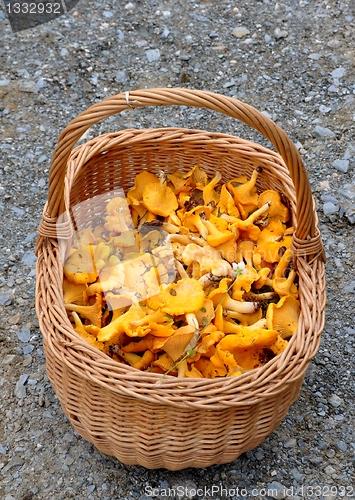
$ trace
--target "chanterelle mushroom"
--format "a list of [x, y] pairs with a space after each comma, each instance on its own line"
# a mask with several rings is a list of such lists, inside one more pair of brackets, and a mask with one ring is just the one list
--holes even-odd
[[197, 311], [203, 307], [205, 296], [203, 289], [199, 282], [190, 278], [186, 279], [186, 278], [168, 286], [157, 294], [147, 299], [147, 303], [150, 308], [154, 310], [160, 309], [163, 312], [173, 315], [180, 315]]
[[182, 260], [184, 264], [189, 265], [193, 262], [198, 262], [202, 273], [203, 274], [210, 272], [215, 276], [228, 276], [232, 268], [228, 261], [223, 259], [220, 252], [214, 248], [208, 245], [201, 247], [197, 244], [191, 243], [186, 246], [182, 253]]

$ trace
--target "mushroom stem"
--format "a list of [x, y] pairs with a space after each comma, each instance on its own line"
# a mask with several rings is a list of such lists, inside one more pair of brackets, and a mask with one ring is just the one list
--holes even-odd
[[195, 328], [195, 330], [198, 330], [199, 328], [199, 324], [195, 314], [193, 313], [187, 313], [185, 316], [188, 325], [189, 325]]
[[184, 267], [179, 260], [175, 259], [175, 266], [177, 270], [180, 275], [181, 279], [189, 278], [189, 276]]
[[227, 297], [223, 300], [222, 304], [223, 308], [241, 313], [244, 313], [249, 314], [254, 312], [257, 310], [258, 306], [257, 302], [242, 302], [232, 299], [228, 294]]

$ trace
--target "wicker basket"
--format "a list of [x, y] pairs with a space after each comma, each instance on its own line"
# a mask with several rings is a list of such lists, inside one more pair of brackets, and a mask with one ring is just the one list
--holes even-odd
[[[125, 464], [139, 464], [150, 469], [163, 468], [177, 470], [189, 467], [203, 467], [231, 462], [242, 453], [255, 447], [279, 425], [298, 396], [308, 365], [318, 349], [324, 321], [325, 292], [324, 255], [314, 204], [306, 172], [296, 148], [284, 131], [271, 120], [255, 109], [234, 99], [209, 92], [183, 89], [150, 89], [123, 93], [94, 105], [70, 122], [60, 136], [51, 167], [48, 198], [39, 229], [37, 275], [36, 307], [43, 336], [48, 375], [66, 415], [78, 433], [104, 453], [116, 457]], [[63, 304], [62, 291], [62, 263], [59, 255], [57, 233], [71, 237], [71, 227], [65, 223], [55, 224], [60, 214], [94, 195], [101, 195], [120, 187], [126, 190], [132, 186], [135, 175], [145, 168], [152, 172], [177, 170], [188, 171], [195, 164], [201, 165], [212, 177], [218, 169], [224, 182], [236, 176], [249, 175], [256, 166], [262, 166], [263, 170], [258, 179], [258, 189], [277, 189], [289, 199], [295, 231], [293, 246], [299, 279], [301, 314], [298, 328], [285, 351], [263, 366], [237, 377], [216, 379], [179, 379], [168, 376], [161, 382], [161, 375], [142, 372], [116, 362], [81, 339], [72, 328]], [[136, 130], [132, 129], [102, 135], [72, 150], [73, 146], [90, 126], [101, 120], [124, 110], [140, 107], [168, 105], [203, 107], [236, 118], [260, 132], [276, 147], [277, 153], [255, 143], [225, 134], [175, 128]]]

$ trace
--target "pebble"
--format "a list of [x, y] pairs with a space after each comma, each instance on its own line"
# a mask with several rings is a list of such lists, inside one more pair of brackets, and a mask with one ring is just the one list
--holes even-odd
[[2, 359], [2, 364], [5, 365], [10, 365], [19, 363], [22, 361], [22, 357], [18, 355], [12, 354], [6, 354]]
[[313, 130], [312, 133], [313, 137], [318, 138], [324, 139], [325, 138], [334, 138], [335, 136], [335, 134], [331, 129], [317, 125]]
[[332, 108], [330, 106], [320, 105], [319, 107], [319, 111], [324, 114], [328, 113], [330, 112]]
[[286, 488], [286, 487], [276, 481], [272, 481], [267, 487], [268, 496], [275, 499], [282, 499], [286, 498], [285, 492]]
[[6, 450], [2, 444], [0, 444], [0, 454], [6, 455], [4, 454], [6, 454]]
[[148, 62], [152, 62], [157, 61], [160, 59], [160, 50], [158, 49], [148, 49], [146, 52], [146, 56], [148, 60]]
[[22, 258], [22, 263], [26, 266], [31, 266], [31, 267], [35, 265], [37, 260], [37, 257], [34, 252], [30, 251], [26, 251], [28, 252], [25, 252]]
[[324, 215], [328, 216], [331, 215], [338, 213], [339, 209], [339, 207], [333, 203], [331, 202], [327, 202], [323, 204], [323, 211]]
[[34, 351], [32, 350], [34, 349], [32, 345], [30, 344], [28, 344], [24, 346], [23, 350], [23, 354], [26, 355], [27, 355]]
[[22, 342], [26, 343], [29, 342], [31, 335], [30, 329], [26, 327], [22, 327], [16, 332], [17, 334], [18, 339]]
[[339, 395], [333, 394], [328, 398], [328, 402], [335, 408], [336, 408], [340, 407], [343, 403], [343, 399], [338, 396]]
[[19, 380], [18, 380], [15, 387], [14, 394], [17, 398], [22, 399], [26, 397], [26, 388], [21, 379]]
[[2, 474], [4, 474], [11, 469], [15, 467], [21, 467], [25, 462], [23, 458], [17, 457], [15, 456], [11, 458], [9, 462], [2, 470]]
[[342, 67], [341, 67], [334, 69], [331, 74], [333, 78], [342, 78], [346, 73], [346, 69]]
[[274, 30], [274, 34], [277, 39], [286, 38], [288, 36], [288, 32], [286, 30], [282, 30], [278, 27]]
[[345, 173], [348, 171], [349, 165], [349, 160], [344, 160], [338, 159], [333, 162], [334, 167], [339, 171]]
[[322, 194], [321, 198], [323, 202], [330, 202], [334, 204], [338, 204], [338, 199], [335, 197], [327, 193], [323, 193], [325, 194]]
[[307, 57], [313, 60], [318, 60], [322, 57], [321, 54], [317, 53], [312, 53]]
[[12, 291], [8, 291], [6, 292], [0, 293], [0, 305], [7, 306], [7, 305], [11, 305], [13, 297], [13, 293]]
[[5, 87], [9, 85], [10, 84], [10, 80], [6, 79], [2, 79], [4, 80], [0, 80], [0, 87]]
[[325, 467], [324, 471], [327, 475], [331, 475], [335, 473], [336, 472], [334, 468], [330, 465], [326, 466], [328, 467]]
[[118, 71], [115, 76], [115, 79], [119, 82], [123, 84], [127, 83], [129, 79], [129, 77], [126, 71]]
[[61, 57], [67, 57], [69, 56], [69, 52], [68, 49], [64, 48], [62, 48], [60, 52]]
[[340, 440], [336, 443], [336, 446], [340, 451], [345, 452], [347, 451], [348, 447], [346, 443], [344, 441]]
[[245, 27], [241, 27], [243, 26], [239, 27], [234, 28], [234, 29], [231, 34], [236, 37], [239, 38], [241, 38], [249, 34], [251, 32]]
[[296, 439], [294, 438], [292, 438], [288, 440], [284, 443], [283, 447], [284, 446], [286, 448], [290, 448], [295, 446], [296, 444]]

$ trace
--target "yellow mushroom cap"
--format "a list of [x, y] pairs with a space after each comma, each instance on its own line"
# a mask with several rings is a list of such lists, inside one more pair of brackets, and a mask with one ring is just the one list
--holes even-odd
[[160, 183], [159, 179], [155, 175], [147, 171], [143, 171], [136, 175], [134, 183], [134, 187], [128, 191], [127, 196], [127, 200], [129, 205], [140, 205], [143, 199], [143, 193], [145, 188], [148, 183]]
[[270, 203], [270, 207], [268, 211], [267, 210], [267, 214], [271, 218], [273, 218], [282, 222], [287, 222], [289, 218], [289, 211], [287, 207], [282, 203], [280, 195], [277, 191], [273, 190], [266, 190], [260, 194], [259, 199], [259, 207], [266, 203]]
[[172, 189], [165, 184], [161, 182], [157, 183], [148, 183], [145, 187], [143, 193], [143, 201], [148, 210], [154, 214], [166, 217], [172, 212], [178, 209], [178, 202], [176, 197]]
[[98, 275], [94, 261], [94, 246], [90, 244], [82, 246], [70, 254], [64, 265], [64, 274], [69, 281], [78, 284], [82, 284], [93, 283], [97, 279]]
[[277, 304], [273, 303], [269, 304], [266, 315], [267, 328], [275, 329], [280, 334], [283, 339], [288, 339], [295, 333], [297, 329], [300, 311], [300, 302], [294, 297], [290, 295], [281, 298]]
[[205, 296], [202, 286], [199, 282], [191, 278], [186, 278], [170, 285], [163, 290], [149, 298], [148, 297], [147, 303], [150, 308], [154, 310], [160, 309], [163, 312], [173, 315], [180, 315], [197, 311], [203, 307]]
[[165, 342], [162, 348], [172, 359], [175, 363], [184, 353], [186, 348], [190, 342], [194, 334], [194, 328], [189, 325], [187, 325], [176, 330], [174, 334], [169, 337]]

